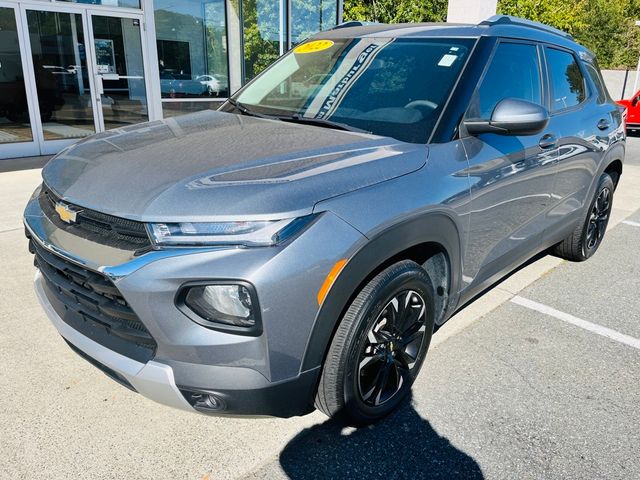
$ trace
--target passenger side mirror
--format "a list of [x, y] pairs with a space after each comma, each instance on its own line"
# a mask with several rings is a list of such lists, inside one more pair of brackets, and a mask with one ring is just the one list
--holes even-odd
[[500, 101], [494, 109], [490, 120], [477, 120], [473, 119], [465, 120], [464, 124], [468, 132], [473, 135], [485, 133], [492, 133], [506, 135], [531, 135], [539, 133], [547, 126], [549, 119], [549, 114], [545, 108], [537, 104], [524, 100], [512, 98], [507, 98]]

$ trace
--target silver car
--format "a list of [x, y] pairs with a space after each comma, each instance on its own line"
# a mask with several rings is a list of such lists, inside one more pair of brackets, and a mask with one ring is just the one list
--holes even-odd
[[46, 313], [71, 348], [124, 386], [166, 405], [209, 414], [294, 416], [317, 409], [357, 426], [381, 419], [406, 398], [423, 362], [434, 330], [486, 288], [539, 252], [549, 249], [568, 260], [583, 261], [595, 253], [602, 241], [625, 156], [625, 135], [619, 109], [607, 93], [593, 55], [566, 34], [543, 25], [509, 17], [495, 17], [478, 25], [384, 25], [350, 26], [321, 33], [289, 52], [220, 108], [93, 135], [60, 153], [43, 169], [43, 183], [27, 205], [24, 219], [37, 269], [35, 288]]

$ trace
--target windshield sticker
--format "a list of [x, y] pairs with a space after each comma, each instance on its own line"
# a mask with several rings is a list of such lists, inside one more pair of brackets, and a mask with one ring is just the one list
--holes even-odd
[[339, 79], [337, 82], [327, 82], [307, 110], [306, 116], [311, 116], [315, 118], [325, 119], [331, 117], [340, 104], [342, 100], [351, 87], [368, 67], [379, 52], [387, 45], [393, 41], [390, 40], [384, 43], [369, 43], [365, 41], [360, 41], [358, 45], [351, 49], [340, 66], [339, 70], [332, 75], [332, 78]]
[[455, 55], [449, 54], [445, 54], [441, 59], [438, 64], [438, 66], [445, 67], [451, 67], [458, 57]]
[[318, 52], [323, 51], [330, 48], [334, 45], [334, 42], [330, 40], [316, 40], [298, 46], [294, 49], [294, 53], [299, 54], [314, 53]]

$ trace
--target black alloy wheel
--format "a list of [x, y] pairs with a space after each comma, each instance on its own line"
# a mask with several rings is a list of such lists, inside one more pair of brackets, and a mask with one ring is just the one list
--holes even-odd
[[596, 199], [592, 207], [585, 235], [585, 248], [589, 250], [593, 250], [597, 248], [603, 239], [610, 216], [612, 205], [612, 193], [609, 187], [605, 187], [600, 190]]
[[411, 389], [425, 359], [434, 328], [435, 308], [433, 281], [422, 266], [410, 260], [403, 260], [386, 268], [370, 280], [357, 294], [348, 307], [339, 324], [329, 347], [323, 367], [315, 400], [315, 406], [326, 414], [350, 425], [362, 426], [376, 422], [394, 410], [410, 395]]
[[427, 321], [425, 300], [417, 291], [406, 290], [399, 293], [386, 304], [367, 333], [367, 340], [363, 347], [358, 360], [358, 387], [361, 400], [369, 406], [377, 407], [392, 399], [401, 390], [404, 383], [410, 382], [414, 375], [414, 370], [425, 335]]

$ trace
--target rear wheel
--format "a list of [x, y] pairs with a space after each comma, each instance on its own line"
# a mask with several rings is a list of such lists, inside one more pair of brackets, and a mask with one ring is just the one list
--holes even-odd
[[563, 258], [573, 261], [584, 261], [591, 257], [598, 249], [604, 237], [611, 213], [613, 203], [614, 183], [610, 175], [604, 172], [600, 177], [594, 197], [589, 207], [584, 221], [579, 224], [571, 235], [562, 242], [554, 247], [554, 253]]
[[361, 425], [375, 422], [395, 409], [408, 394], [424, 360], [432, 335], [434, 323], [434, 307], [432, 283], [426, 271], [413, 261], [402, 261], [391, 266], [376, 276], [360, 291], [349, 307], [340, 324], [332, 341], [324, 366], [316, 398], [316, 407], [329, 416], [338, 416], [348, 424]]

